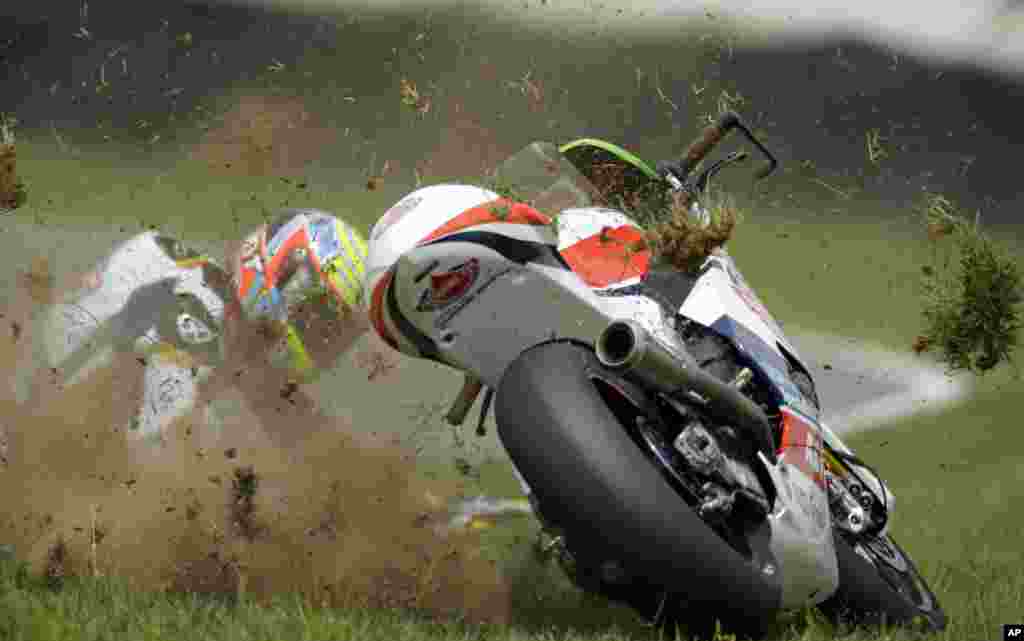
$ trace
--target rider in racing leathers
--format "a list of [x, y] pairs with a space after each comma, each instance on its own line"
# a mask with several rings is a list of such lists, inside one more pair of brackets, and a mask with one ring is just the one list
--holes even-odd
[[287, 209], [240, 241], [228, 245], [227, 271], [214, 261], [157, 232], [142, 233], [122, 243], [83, 279], [82, 286], [51, 309], [44, 335], [48, 364], [57, 369], [67, 384], [77, 384], [104, 358], [117, 364], [137, 360], [143, 364], [143, 395], [129, 432], [158, 440], [172, 421], [189, 413], [202, 397], [229, 386], [241, 391], [251, 409], [264, 418], [264, 429], [282, 445], [304, 435], [283, 412], [301, 413], [315, 406], [297, 387], [332, 365], [367, 328], [361, 308], [366, 241], [352, 226], [325, 212], [311, 209]]

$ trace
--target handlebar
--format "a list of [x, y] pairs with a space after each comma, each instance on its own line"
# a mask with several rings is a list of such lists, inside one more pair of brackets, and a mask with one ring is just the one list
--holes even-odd
[[740, 121], [738, 114], [732, 111], [727, 111], [720, 116], [717, 122], [707, 127], [702, 133], [688, 148], [684, 155], [680, 167], [683, 178], [688, 176], [692, 171]]
[[760, 151], [768, 160], [768, 164], [755, 174], [756, 179], [761, 179], [772, 173], [778, 165], [778, 161], [753, 134], [743, 122], [737, 113], [733, 111], [727, 111], [720, 116], [717, 121], [705, 129], [699, 137], [690, 145], [685, 153], [679, 166], [679, 180], [685, 180], [697, 165], [734, 129], [739, 129], [746, 139]]

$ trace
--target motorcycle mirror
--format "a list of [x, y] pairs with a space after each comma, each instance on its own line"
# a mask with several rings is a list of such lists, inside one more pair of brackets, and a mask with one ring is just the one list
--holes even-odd
[[759, 152], [767, 158], [768, 162], [764, 167], [755, 173], [755, 180], [759, 180], [765, 178], [776, 170], [779, 164], [775, 156], [760, 142], [743, 122], [739, 120], [735, 122], [734, 127], [740, 130], [743, 135]]

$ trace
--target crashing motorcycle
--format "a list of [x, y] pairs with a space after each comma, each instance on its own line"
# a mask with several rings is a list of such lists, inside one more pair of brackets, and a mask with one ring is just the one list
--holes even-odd
[[768, 160], [758, 179], [774, 171], [778, 162], [735, 113], [729, 111], [708, 127], [679, 160], [652, 166], [610, 142], [586, 138], [561, 146], [535, 142], [497, 168], [496, 175], [519, 191], [502, 196], [499, 189], [459, 184], [432, 185], [413, 191], [388, 210], [371, 231], [366, 281], [371, 325], [384, 341], [403, 354], [439, 362], [464, 372], [466, 382], [448, 417], [459, 424], [483, 390], [481, 424], [493, 405], [499, 435], [555, 554], [572, 580], [582, 588], [629, 604], [653, 625], [714, 620], [738, 629], [761, 631], [781, 611], [816, 606], [834, 621], [916, 623], [937, 631], [945, 626], [944, 612], [913, 563], [888, 532], [895, 501], [886, 484], [821, 421], [821, 407], [808, 367], [722, 246], [706, 256], [694, 270], [681, 270], [643, 246], [639, 216], [670, 199], [703, 225], [711, 219], [704, 202], [712, 176], [747, 157], [742, 150], [706, 167], [702, 160], [733, 130]]

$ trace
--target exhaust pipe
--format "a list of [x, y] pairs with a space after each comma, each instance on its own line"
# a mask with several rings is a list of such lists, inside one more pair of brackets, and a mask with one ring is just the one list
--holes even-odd
[[760, 407], [736, 388], [704, 371], [688, 353], [679, 353], [656, 338], [636, 321], [619, 320], [613, 322], [602, 331], [595, 344], [596, 357], [603, 366], [637, 382], [667, 395], [676, 396], [690, 392], [695, 393], [705, 401], [705, 407], [712, 415], [747, 432], [759, 450], [774, 464], [776, 460], [773, 432], [770, 422]]

